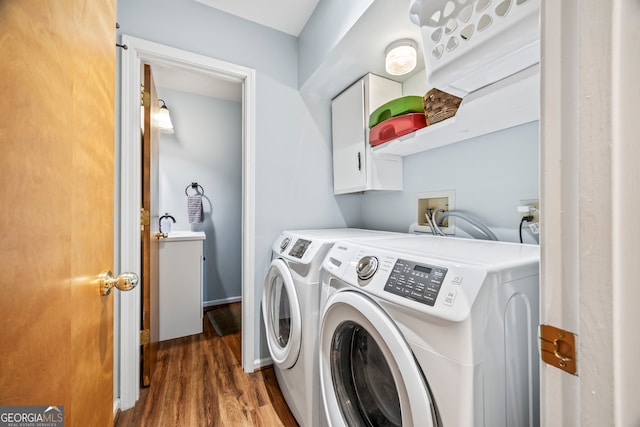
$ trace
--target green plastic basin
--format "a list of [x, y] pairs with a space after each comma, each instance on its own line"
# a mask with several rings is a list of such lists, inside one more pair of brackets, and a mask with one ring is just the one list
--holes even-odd
[[369, 119], [369, 129], [380, 123], [390, 118], [409, 113], [415, 113], [424, 112], [424, 106], [422, 96], [404, 96], [390, 101], [384, 104], [371, 113]]

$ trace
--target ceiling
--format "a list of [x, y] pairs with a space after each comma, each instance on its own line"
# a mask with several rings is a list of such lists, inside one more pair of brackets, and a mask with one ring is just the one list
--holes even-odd
[[[230, 81], [201, 72], [175, 66], [169, 66], [161, 64], [153, 64], [153, 74], [156, 87], [166, 88], [177, 91], [201, 95], [229, 101], [240, 102], [242, 95], [242, 85], [238, 82]], [[170, 100], [166, 100], [168, 105], [170, 104]]]
[[[293, 35], [297, 37], [300, 33], [320, 0], [194, 0], [201, 3], [265, 26]], [[228, 81], [190, 70], [156, 64], [153, 69], [156, 86], [173, 90], [197, 94], [232, 101], [240, 102], [242, 93], [242, 87], [240, 83]]]
[[263, 25], [292, 35], [298, 37], [320, 0], [194, 0], [196, 1], [223, 11]]
[[[400, 81], [404, 81], [419, 73], [424, 73], [424, 61], [421, 48], [418, 49], [418, 65], [414, 71], [404, 76], [389, 76], [384, 69], [384, 49], [393, 41], [406, 38], [421, 42], [420, 28], [410, 22], [408, 14], [410, 0], [386, 0], [373, 2], [366, 12], [328, 55], [313, 75], [302, 83], [301, 91], [320, 94], [332, 97], [358, 78], [369, 72]], [[287, 33], [299, 35], [320, 0], [193, 0], [198, 2]], [[193, 93], [236, 102], [241, 102], [242, 88], [241, 83], [224, 80], [213, 76], [179, 68], [154, 65], [154, 74], [156, 86], [184, 92]]]

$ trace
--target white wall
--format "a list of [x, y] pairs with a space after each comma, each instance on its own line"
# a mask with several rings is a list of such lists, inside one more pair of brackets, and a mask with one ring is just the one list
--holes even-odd
[[[473, 215], [494, 231], [500, 240], [518, 241], [519, 215], [516, 210], [520, 200], [539, 199], [539, 122], [535, 122], [406, 157], [404, 161], [404, 192], [365, 192], [363, 203], [363, 227], [406, 232], [410, 224], [417, 221], [417, 194], [432, 191], [455, 190], [456, 210]], [[469, 236], [460, 229], [464, 222], [457, 220], [456, 231], [461, 236]], [[525, 242], [536, 243], [532, 235], [524, 232]]]
[[322, 0], [318, 4], [299, 37], [300, 48], [298, 66], [298, 74], [301, 88], [307, 82], [349, 31], [371, 5], [374, 0], [351, 0], [346, 2], [342, 0]]
[[637, 77], [640, 61], [637, 41], [640, 37], [640, 3], [636, 1], [565, 1], [542, 0], [542, 110], [541, 179], [544, 228], [541, 256], [541, 323], [555, 326], [576, 334], [577, 374], [570, 375], [545, 362], [541, 369], [541, 424], [545, 426], [640, 426], [640, 414], [637, 393], [640, 376], [640, 344], [638, 328], [640, 298], [638, 253], [640, 237], [637, 215], [640, 204], [640, 171], [638, 167], [640, 123], [637, 118], [637, 106], [640, 95], [640, 82]]
[[[538, 137], [537, 124], [531, 124], [404, 158], [405, 190], [401, 192], [337, 196], [332, 195], [330, 100], [298, 93], [298, 40], [294, 37], [236, 17], [190, 0], [120, 0], [118, 4], [119, 32], [198, 53], [256, 69], [256, 224], [255, 247], [256, 273], [254, 287], [255, 301], [260, 301], [263, 278], [271, 258], [270, 245], [283, 229], [351, 226], [406, 231], [413, 218], [416, 193], [433, 190], [456, 189], [457, 207], [474, 214], [513, 240], [517, 233], [515, 206], [521, 198], [538, 198]], [[268, 349], [263, 339], [259, 304], [256, 304], [255, 319], [256, 331], [262, 331], [255, 336], [256, 359], [268, 356]]]
[[[454, 190], [456, 210], [472, 215], [482, 221], [502, 240], [519, 242], [519, 215], [516, 210], [520, 200], [539, 199], [539, 121], [527, 124], [407, 157], [404, 161], [404, 191], [396, 193], [369, 193], [364, 196], [363, 207], [363, 226], [371, 228], [384, 228], [396, 231], [408, 231], [409, 224], [417, 222], [417, 199], [419, 194], [433, 191]], [[403, 83], [403, 95], [424, 95], [431, 87], [426, 80], [426, 73], [423, 71]], [[456, 236], [469, 237], [470, 233], [483, 237], [463, 220], [456, 220]], [[528, 243], [537, 243], [538, 238], [523, 227], [523, 240]]]
[[412, 77], [403, 82], [403, 96], [412, 96], [410, 95], [424, 96], [432, 87], [427, 80], [426, 72], [423, 68], [423, 70]]
[[[159, 147], [160, 194], [159, 199], [160, 214], [169, 213], [178, 221], [172, 225], [172, 230], [204, 231], [206, 235], [204, 246], [204, 292], [203, 299], [206, 305], [221, 303], [241, 297], [242, 157], [242, 108], [241, 103], [157, 87], [158, 95], [169, 106], [175, 130], [174, 134], [160, 134]], [[187, 200], [185, 189], [192, 182], [197, 182], [204, 190], [203, 202], [204, 222], [199, 224], [189, 224], [187, 214]], [[189, 194], [195, 194], [194, 190], [189, 188]]]
[[[329, 100], [302, 97], [298, 91], [297, 54], [298, 41], [294, 37], [236, 17], [190, 0], [120, 0], [117, 5], [119, 29], [117, 34], [126, 34], [256, 69], [256, 129], [255, 178], [256, 182], [255, 267], [254, 300], [261, 301], [262, 282], [271, 258], [270, 246], [282, 229], [333, 227], [356, 225], [346, 222], [359, 217], [360, 204], [354, 195], [337, 200], [332, 193], [330, 125]], [[267, 357], [268, 349], [263, 338], [260, 304], [256, 304], [255, 319], [255, 330], [261, 332], [255, 335], [256, 359]]]

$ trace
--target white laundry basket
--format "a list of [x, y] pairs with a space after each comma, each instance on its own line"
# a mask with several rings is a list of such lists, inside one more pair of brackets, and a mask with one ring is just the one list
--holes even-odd
[[412, 0], [410, 10], [410, 20], [421, 28], [427, 77], [433, 87], [460, 97], [504, 78], [539, 62], [540, 54], [540, 25], [539, 20], [540, 0]]

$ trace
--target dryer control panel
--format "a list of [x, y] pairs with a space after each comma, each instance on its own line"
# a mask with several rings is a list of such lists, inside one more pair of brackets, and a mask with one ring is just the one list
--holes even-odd
[[312, 242], [310, 240], [302, 239], [297, 239], [289, 253], [290, 256], [300, 259], [302, 258]]
[[398, 259], [395, 264], [385, 284], [384, 290], [392, 293], [433, 307], [447, 272], [446, 268], [417, 263], [402, 259]]

